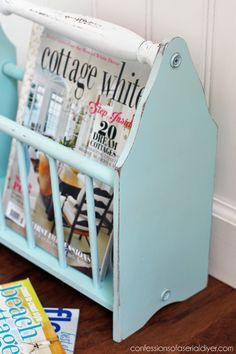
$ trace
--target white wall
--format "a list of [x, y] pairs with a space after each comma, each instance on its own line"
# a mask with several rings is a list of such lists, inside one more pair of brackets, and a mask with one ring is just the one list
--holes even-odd
[[[236, 80], [236, 47], [230, 39], [236, 31], [236, 22], [235, 18], [236, 0], [133, 0], [35, 0], [32, 2], [44, 5], [51, 5], [58, 9], [76, 12], [97, 17], [123, 25], [154, 41], [160, 41], [164, 38], [171, 36], [183, 36], [188, 43], [197, 69], [205, 89], [207, 100], [210, 105], [210, 109], [219, 127], [219, 140], [217, 158], [217, 170], [216, 177], [212, 244], [210, 258], [210, 273], [236, 287], [236, 261], [234, 256], [236, 252], [236, 121], [235, 117], [236, 99], [234, 84]], [[19, 49], [19, 63], [24, 66], [27, 44], [30, 33], [30, 22], [12, 17], [2, 19], [3, 24], [12, 39], [17, 45]]]

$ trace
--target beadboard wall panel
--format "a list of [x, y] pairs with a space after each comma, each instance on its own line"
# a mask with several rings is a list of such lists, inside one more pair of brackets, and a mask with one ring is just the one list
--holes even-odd
[[127, 0], [123, 1], [119, 0], [97, 0], [96, 15], [99, 18], [110, 21], [119, 25], [124, 26], [134, 31], [144, 37], [146, 33], [146, 0]]
[[226, 5], [224, 0], [216, 0], [214, 40], [212, 62], [212, 78], [210, 100], [211, 111], [219, 127], [218, 142], [217, 169], [215, 191], [219, 198], [223, 198], [228, 201], [236, 205], [236, 163], [235, 159], [236, 147], [236, 121], [235, 117], [236, 105], [236, 93], [235, 89], [236, 75], [235, 62], [236, 64], [236, 47], [230, 39], [236, 31], [236, 22], [235, 20], [236, 6], [235, 0], [228, 0]]
[[152, 36], [154, 41], [160, 41], [167, 37], [179, 36], [183, 37], [187, 42], [189, 46], [194, 63], [198, 70], [202, 82], [204, 82], [204, 73], [206, 50], [207, 26], [208, 16], [208, 0], [179, 0], [176, 2], [172, 0], [153, 0], [152, 19], [152, 26], [153, 34]]
[[29, 0], [32, 2], [39, 5], [44, 6], [52, 7], [59, 10], [71, 12], [75, 12], [80, 13], [86, 15], [91, 15], [92, 3], [95, 1], [93, 0], [44, 0]]
[[17, 51], [17, 60], [18, 64], [22, 67], [25, 67], [26, 56], [27, 56], [28, 45], [30, 38], [32, 26], [32, 24], [30, 21], [26, 20], [14, 15], [12, 15], [8, 17], [0, 15], [1, 16], [0, 18], [1, 24], [8, 37], [11, 41], [11, 42], [15, 44]]
[[214, 31], [212, 45], [211, 78], [209, 99], [211, 112], [218, 125], [218, 145], [216, 166], [215, 199], [213, 213], [214, 213], [210, 259], [210, 274], [236, 288], [236, 260], [235, 256], [236, 252], [236, 150], [236, 121], [235, 117], [236, 105], [236, 93], [235, 89], [236, 75], [236, 48], [231, 40], [232, 36], [236, 30], [236, 23], [235, 19], [236, 7], [236, 2], [233, 0], [216, 0], [215, 5]]

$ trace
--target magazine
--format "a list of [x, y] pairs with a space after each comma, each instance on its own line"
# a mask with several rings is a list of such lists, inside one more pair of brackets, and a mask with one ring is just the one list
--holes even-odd
[[58, 336], [61, 343], [67, 354], [74, 353], [78, 326], [79, 316], [80, 311], [78, 309], [64, 308], [44, 308], [45, 311], [55, 331]]
[[65, 352], [37, 296], [28, 278], [25, 280], [0, 285], [0, 300], [1, 306], [0, 310], [1, 320], [1, 353], [22, 353], [27, 354], [32, 353], [51, 354], [63, 354]]
[[[26, 71], [22, 89], [17, 117], [17, 121], [29, 128], [104, 165], [114, 168], [131, 130], [134, 116], [150, 71], [150, 66], [136, 62], [126, 62], [116, 58], [109, 57], [56, 34], [35, 24], [33, 31]], [[57, 162], [61, 206], [65, 237], [65, 247], [68, 264], [91, 276], [91, 258], [85, 187], [85, 176], [79, 171], [66, 164]], [[49, 163], [47, 156], [41, 152], [29, 146], [25, 146], [25, 152], [28, 176], [28, 186], [32, 211], [33, 227], [38, 245], [57, 257], [57, 240], [55, 226]], [[102, 279], [106, 274], [111, 256], [113, 227], [113, 189], [94, 179], [94, 192], [100, 267], [100, 275]], [[8, 225], [22, 235], [26, 235], [24, 211], [18, 167], [16, 163], [17, 157], [15, 145], [13, 146], [8, 170], [7, 183], [4, 196], [5, 213]]]

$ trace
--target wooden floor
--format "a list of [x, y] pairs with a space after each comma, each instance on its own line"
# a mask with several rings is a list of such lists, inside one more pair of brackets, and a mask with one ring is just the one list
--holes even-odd
[[103, 353], [137, 353], [152, 352], [141, 347], [145, 345], [148, 346], [197, 345], [218, 346], [233, 346], [236, 354], [236, 291], [215, 279], [210, 278], [208, 288], [185, 302], [171, 305], [158, 312], [147, 324], [142, 330], [121, 343], [117, 344], [112, 341], [112, 314], [108, 311], [53, 277], [7, 249], [1, 246], [0, 284], [29, 277], [43, 305], [50, 307], [69, 307], [80, 308], [81, 314], [76, 349], [76, 353], [86, 354]]

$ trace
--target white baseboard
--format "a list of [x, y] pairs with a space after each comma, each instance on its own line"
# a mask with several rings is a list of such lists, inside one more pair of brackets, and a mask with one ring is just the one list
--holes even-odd
[[236, 227], [236, 206], [233, 205], [220, 199], [220, 198], [215, 197], [214, 199], [213, 206], [213, 216], [219, 219]]
[[212, 234], [210, 254], [209, 267], [209, 274], [235, 288], [236, 288], [236, 206], [222, 200], [216, 197], [213, 204], [213, 219]]

